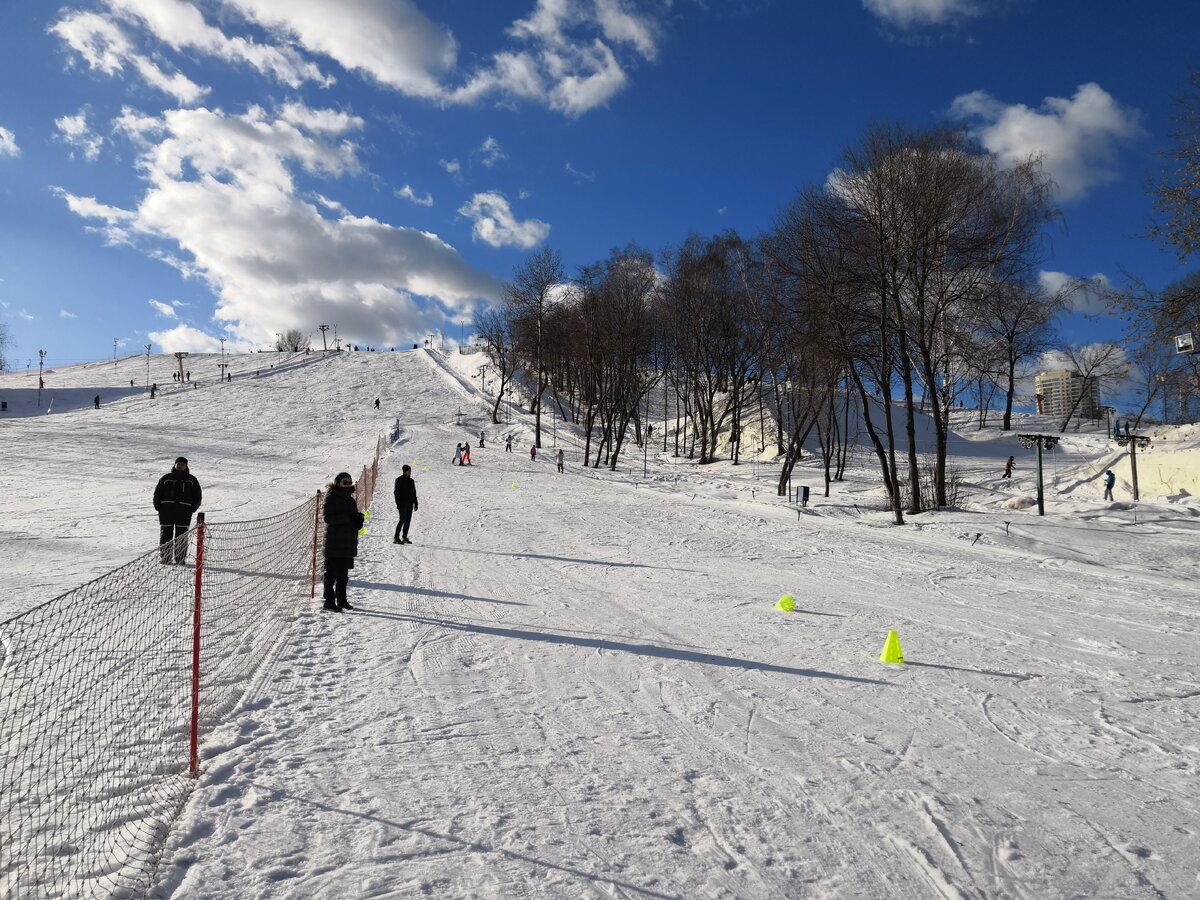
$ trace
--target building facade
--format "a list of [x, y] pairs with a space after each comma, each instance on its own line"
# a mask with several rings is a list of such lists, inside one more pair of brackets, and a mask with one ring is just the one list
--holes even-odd
[[1066, 416], [1074, 405], [1076, 417], [1087, 419], [1098, 419], [1104, 415], [1100, 402], [1099, 377], [1085, 378], [1073, 370], [1054, 370], [1036, 374], [1035, 387], [1039, 414], [1054, 416]]

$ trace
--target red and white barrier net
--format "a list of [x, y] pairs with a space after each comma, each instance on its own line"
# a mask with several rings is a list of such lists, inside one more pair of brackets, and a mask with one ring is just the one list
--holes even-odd
[[320, 535], [319, 496], [286, 513], [256, 521], [199, 525], [179, 540], [189, 541], [188, 565], [164, 564], [158, 548], [111, 572], [0, 625], [0, 899], [139, 896], [149, 888], [158, 851], [193, 782], [196, 738], [226, 715], [242, 697], [255, 672], [312, 591], [315, 547]]

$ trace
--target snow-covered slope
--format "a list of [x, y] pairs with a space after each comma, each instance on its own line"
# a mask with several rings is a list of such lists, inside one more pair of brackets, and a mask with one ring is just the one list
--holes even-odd
[[[801, 511], [777, 498], [766, 462], [699, 467], [648, 452], [611, 473], [529, 459], [529, 420], [519, 408], [502, 427], [489, 424], [475, 386], [424, 352], [344, 355], [281, 373], [126, 406], [23, 418], [0, 425], [5, 514], [0, 535], [25, 604], [154, 542], [149, 489], [181, 451], [205, 484], [208, 515], [244, 518], [285, 508], [369, 455], [376, 434], [399, 417], [401, 440], [386, 456], [374, 517], [350, 585], [355, 613], [302, 615], [228, 724], [207, 737], [201, 781], [168, 842], [155, 895], [163, 897], [1182, 897], [1196, 894], [1200, 796], [1199, 511], [1192, 501], [1109, 505], [1082, 488], [1050, 500], [1047, 517], [1000, 507], [1001, 500], [1032, 489], [1028, 464], [1012, 485], [999, 479], [994, 450], [955, 457], [973, 487], [968, 508], [920, 517], [902, 530], [854, 499], [874, 488], [867, 471]], [[394, 546], [388, 486], [404, 462], [413, 465], [420, 499], [409, 546]], [[898, 630], [908, 662], [892, 667], [876, 660], [889, 628]], [[1063, 477], [1104, 461], [1080, 446], [1061, 462]], [[473, 467], [449, 466], [455, 442], [472, 440]], [[772, 608], [783, 592], [796, 596], [796, 613]]]

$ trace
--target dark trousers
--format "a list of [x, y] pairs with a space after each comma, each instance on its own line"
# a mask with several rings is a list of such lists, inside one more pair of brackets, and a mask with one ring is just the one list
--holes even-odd
[[395, 532], [394, 539], [407, 539], [413, 511], [412, 505], [405, 504], [397, 507], [399, 516]]
[[173, 525], [167, 524], [160, 527], [160, 546], [161, 560], [166, 563], [174, 562], [182, 564], [186, 562], [187, 554], [187, 540], [185, 536], [189, 529], [188, 525]]
[[349, 562], [345, 560], [327, 559], [325, 563], [325, 568], [323, 580], [323, 598], [326, 602], [339, 601], [347, 601], [347, 588], [349, 573]]

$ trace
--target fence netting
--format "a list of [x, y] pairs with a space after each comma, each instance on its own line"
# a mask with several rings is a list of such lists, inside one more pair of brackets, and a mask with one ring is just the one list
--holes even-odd
[[[176, 540], [188, 542], [188, 564], [165, 563], [157, 548], [122, 567], [0, 625], [0, 898], [137, 897], [149, 889], [156, 857], [172, 821], [190, 792], [189, 755], [192, 709], [192, 670], [198, 527]], [[318, 497], [290, 511], [254, 522], [206, 523], [201, 573], [199, 719], [202, 734], [236, 705], [256, 670], [311, 592], [312, 554]]]

